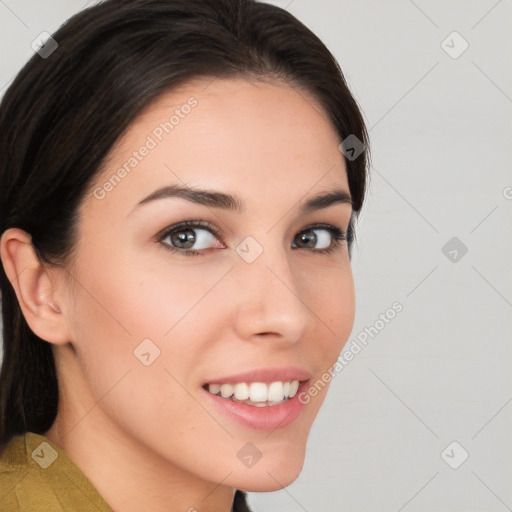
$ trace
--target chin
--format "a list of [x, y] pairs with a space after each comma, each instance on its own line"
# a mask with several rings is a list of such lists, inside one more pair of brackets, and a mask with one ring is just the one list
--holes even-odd
[[232, 486], [238, 489], [249, 492], [265, 492], [276, 491], [288, 486], [296, 480], [301, 473], [304, 463], [304, 449], [299, 453], [291, 453], [283, 456], [279, 454], [279, 456], [274, 458], [267, 457], [265, 462], [261, 459], [251, 468], [241, 469], [234, 475]]

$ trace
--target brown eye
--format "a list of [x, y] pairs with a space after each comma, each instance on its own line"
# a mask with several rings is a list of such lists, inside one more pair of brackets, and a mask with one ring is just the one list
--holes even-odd
[[196, 230], [188, 228], [183, 230], [172, 233], [168, 237], [171, 241], [172, 245], [177, 248], [188, 249], [192, 248], [196, 240], [195, 231]]
[[323, 227], [317, 226], [315, 227], [309, 228], [299, 233], [296, 238], [298, 248], [314, 249], [320, 251], [328, 251], [341, 241], [346, 239], [345, 235], [340, 229], [333, 226], [327, 226]]
[[226, 248], [219, 240], [220, 234], [215, 226], [207, 221], [185, 221], [168, 228], [156, 240], [165, 246], [164, 247], [170, 251], [187, 256], [206, 255], [208, 249], [213, 248], [223, 249]]
[[162, 241], [177, 249], [181, 249], [202, 250], [210, 248], [216, 239], [215, 235], [205, 228], [197, 227], [187, 227], [168, 232], [166, 237]]
[[314, 230], [310, 230], [309, 232], [305, 232], [299, 235], [300, 244], [302, 247], [311, 248], [315, 248], [317, 240], [317, 236], [314, 232]]

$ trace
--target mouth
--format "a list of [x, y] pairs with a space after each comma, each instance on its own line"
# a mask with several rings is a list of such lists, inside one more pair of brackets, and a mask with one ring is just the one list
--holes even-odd
[[305, 406], [299, 399], [300, 393], [308, 387], [312, 375], [307, 371], [292, 367], [277, 369], [260, 369], [229, 377], [213, 379], [203, 384], [203, 388], [206, 400], [224, 416], [250, 429], [273, 431], [288, 426], [299, 418]]
[[234, 384], [228, 383], [221, 383], [206, 384], [202, 387], [213, 395], [221, 397], [225, 399], [255, 407], [270, 407], [282, 404], [292, 398], [296, 395], [300, 384], [300, 380], [294, 380], [290, 381], [275, 381], [270, 383], [258, 382], [242, 382]]

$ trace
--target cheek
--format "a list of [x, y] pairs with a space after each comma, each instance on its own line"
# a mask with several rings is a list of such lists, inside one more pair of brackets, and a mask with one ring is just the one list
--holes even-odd
[[[208, 343], [207, 333], [212, 331], [212, 320], [207, 320], [203, 313], [206, 307], [212, 308], [212, 303], [207, 301], [202, 305], [201, 300], [218, 278], [213, 275], [198, 277], [198, 269], [181, 272], [175, 268], [155, 268], [133, 258], [124, 259], [118, 254], [115, 259], [81, 268], [80, 282], [87, 282], [87, 289], [78, 286], [74, 302], [73, 331], [79, 365], [92, 403], [99, 403], [96, 414], [104, 413], [116, 424], [136, 437], [147, 437], [146, 441], [163, 436], [172, 430], [178, 440], [186, 435], [194, 436], [195, 425], [205, 424], [204, 412], [190, 397], [186, 389], [194, 379], [196, 362], [204, 344]], [[179, 453], [179, 446], [173, 446], [174, 452]], [[191, 282], [192, 275], [197, 276], [197, 281]]]
[[90, 265], [81, 269], [81, 280], [87, 283], [87, 289], [82, 287], [76, 302], [75, 315], [81, 319], [80, 323], [87, 322], [93, 328], [97, 327], [105, 336], [127, 340], [130, 345], [145, 338], [167, 339], [175, 326], [182, 322], [193, 310], [217, 280], [216, 274], [222, 275], [222, 268], [217, 272], [212, 272], [199, 266], [186, 268], [171, 264], [149, 262], [133, 254], [124, 256], [120, 253], [113, 259], [104, 258], [101, 265]]
[[353, 328], [355, 312], [355, 294], [353, 277], [350, 266], [345, 266], [342, 271], [333, 272], [329, 279], [323, 279], [323, 293], [318, 293], [314, 302], [315, 308], [313, 312], [318, 315], [318, 331], [325, 334], [309, 340], [311, 344], [308, 351], [310, 360], [315, 360], [315, 374], [311, 380], [309, 386], [304, 392], [304, 400], [308, 405], [310, 413], [315, 417], [324, 401], [331, 382], [335, 364], [342, 350], [349, 338]]
[[345, 263], [341, 266], [329, 269], [330, 271], [318, 276], [314, 283], [310, 283], [311, 310], [317, 321], [319, 332], [324, 333], [315, 340], [321, 344], [321, 350], [316, 351], [322, 357], [323, 363], [331, 364], [338, 355], [347, 341], [353, 328], [355, 313], [355, 292], [352, 272], [349, 263]]
[[165, 262], [165, 258], [150, 262], [132, 253], [125, 257], [119, 251], [114, 259], [103, 258], [101, 265], [83, 265], [80, 269], [80, 282], [87, 283], [87, 289], [78, 286], [74, 303], [73, 334], [80, 362], [86, 370], [86, 379], [98, 397], [129, 369], [132, 373], [129, 380], [142, 382], [143, 386], [134, 386], [134, 394], [144, 388], [161, 397], [162, 387], [176, 389], [180, 387], [165, 371], [169, 372], [182, 383], [195, 381], [197, 361], [207, 356], [210, 341], [217, 331], [217, 325], [222, 321], [219, 314], [222, 309], [216, 293], [209, 293], [229, 267], [206, 268], [207, 265], [182, 266]]
[[321, 299], [321, 305], [323, 309], [328, 317], [329, 322], [333, 325], [332, 330], [339, 335], [340, 338], [347, 338], [352, 329], [355, 312], [355, 296], [354, 283], [351, 270], [349, 269], [337, 275], [327, 282], [327, 291]]

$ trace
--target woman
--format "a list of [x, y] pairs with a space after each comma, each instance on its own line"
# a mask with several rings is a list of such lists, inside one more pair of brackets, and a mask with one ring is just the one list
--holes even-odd
[[0, 242], [4, 359], [0, 378], [1, 510], [247, 511], [245, 491], [274, 491], [292, 483], [301, 471], [308, 433], [326, 394], [325, 377], [349, 337], [354, 317], [354, 290], [349, 258], [355, 222], [364, 202], [367, 162], [364, 121], [334, 58], [316, 36], [284, 9], [250, 0], [108, 0], [71, 17], [21, 71], [4, 96], [0, 109]]

